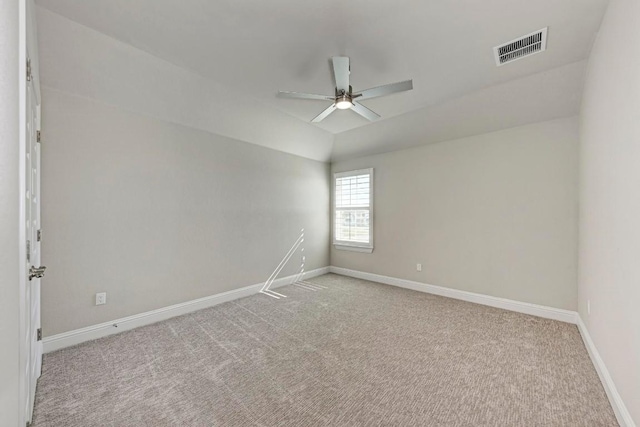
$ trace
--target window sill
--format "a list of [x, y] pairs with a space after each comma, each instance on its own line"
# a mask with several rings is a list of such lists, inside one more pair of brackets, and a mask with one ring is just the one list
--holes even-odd
[[364, 253], [372, 253], [373, 251], [373, 247], [354, 246], [334, 243], [333, 245], [335, 249], [340, 250], [350, 251]]

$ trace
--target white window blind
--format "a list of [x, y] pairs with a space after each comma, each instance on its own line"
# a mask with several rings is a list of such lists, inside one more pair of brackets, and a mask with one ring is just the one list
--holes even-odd
[[348, 246], [344, 249], [355, 248], [373, 248], [372, 241], [372, 193], [373, 169], [360, 170], [335, 174], [334, 233], [334, 246]]

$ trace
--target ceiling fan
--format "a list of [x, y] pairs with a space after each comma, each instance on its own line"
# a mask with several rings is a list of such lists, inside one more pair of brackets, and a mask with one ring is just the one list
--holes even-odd
[[349, 57], [332, 57], [333, 68], [336, 84], [334, 96], [284, 91], [279, 91], [278, 96], [284, 98], [290, 98], [332, 101], [334, 103], [310, 121], [316, 123], [323, 120], [337, 109], [350, 109], [371, 121], [379, 120], [379, 115], [358, 102], [361, 101], [413, 89], [412, 80], [389, 84], [368, 89], [353, 94], [349, 79], [350, 69], [350, 64]]

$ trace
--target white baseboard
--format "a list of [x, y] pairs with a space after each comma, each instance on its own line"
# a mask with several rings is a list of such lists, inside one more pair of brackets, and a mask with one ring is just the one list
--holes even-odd
[[587, 328], [579, 315], [577, 317], [577, 325], [588, 352], [602, 383], [609, 400], [616, 416], [617, 420], [621, 427], [637, 427], [633, 420], [616, 388], [614, 383], [590, 336]]
[[[241, 288], [154, 310], [79, 329], [43, 338], [43, 349], [46, 353], [92, 340], [171, 318], [258, 293], [264, 283], [260, 283]], [[291, 284], [297, 275], [292, 275], [275, 280], [271, 286], [273, 288]], [[329, 267], [323, 267], [305, 273], [303, 278], [307, 279], [329, 273]]]
[[573, 324], [577, 324], [577, 313], [572, 311], [496, 297], [454, 289], [417, 282], [409, 280], [396, 278], [338, 267], [330, 266], [330, 272], [343, 275], [418, 291], [489, 306], [536, 316], [565, 322]]

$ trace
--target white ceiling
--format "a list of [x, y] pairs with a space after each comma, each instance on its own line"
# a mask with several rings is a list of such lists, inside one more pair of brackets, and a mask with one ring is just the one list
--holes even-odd
[[241, 97], [234, 99], [235, 93], [225, 86], [138, 49], [38, 6], [37, 13], [40, 81], [44, 87], [94, 100], [132, 112], [197, 129], [312, 159], [325, 162], [331, 157], [334, 135], [253, 99]]
[[[336, 151], [345, 136], [358, 137], [357, 128], [369, 135], [375, 129], [388, 129], [395, 117], [414, 112], [422, 112], [426, 121], [434, 107], [507, 82], [583, 60], [587, 58], [608, 0], [538, 0], [534, 2], [518, 0], [435, 0], [431, 1], [403, 0], [390, 1], [338, 0], [309, 1], [297, 0], [181, 0], [111, 0], [107, 2], [71, 0], [36, 0], [39, 5], [112, 37], [180, 66], [237, 92], [240, 96], [252, 99], [307, 122], [327, 106], [326, 102], [283, 99], [275, 97], [278, 90], [331, 94], [334, 86], [329, 60], [331, 56], [346, 55], [351, 58], [351, 80], [354, 91], [412, 78], [415, 90], [362, 103], [383, 116], [382, 122], [372, 124], [351, 111], [338, 111], [317, 126], [333, 134], [341, 134], [336, 140]], [[549, 26], [548, 51], [501, 67], [495, 67], [492, 50], [494, 46], [545, 26]], [[464, 117], [446, 117], [452, 126], [474, 116], [472, 110]], [[535, 105], [538, 90], [523, 92]], [[496, 106], [496, 115], [504, 110]]]
[[436, 143], [528, 124], [576, 115], [580, 106], [586, 61], [580, 61], [546, 71], [482, 89], [445, 102], [408, 113], [336, 135], [332, 152], [332, 160], [339, 160], [373, 154], [377, 154], [429, 143]]

